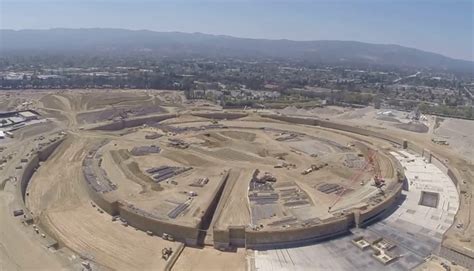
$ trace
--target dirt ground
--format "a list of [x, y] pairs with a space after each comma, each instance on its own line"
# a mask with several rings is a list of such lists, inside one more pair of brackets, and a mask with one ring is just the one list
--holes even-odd
[[109, 214], [101, 213], [92, 207], [85, 188], [81, 168], [82, 161], [91, 145], [92, 140], [74, 134], [72, 137], [66, 140], [52, 157], [42, 165], [35, 175], [31, 184], [28, 189], [27, 205], [44, 228], [62, 244], [79, 254], [105, 268], [124, 270], [141, 270], [153, 268], [163, 268], [166, 262], [161, 259], [161, 249], [166, 246], [176, 248], [178, 244], [165, 241], [158, 237], [152, 237], [141, 231], [137, 231], [131, 227], [124, 227], [117, 222], [113, 223]]
[[474, 121], [448, 118], [445, 118], [440, 124], [439, 128], [434, 130], [433, 135], [441, 139], [446, 139], [450, 147], [455, 149], [459, 153], [461, 154], [467, 159], [474, 163], [474, 138], [473, 134], [474, 130]]
[[[323, 217], [328, 214], [327, 207], [337, 196], [320, 193], [315, 187], [324, 182], [333, 181], [351, 188], [351, 192], [343, 196], [334, 208], [342, 209], [359, 204], [378, 191], [369, 183], [375, 171], [370, 169], [363, 177], [363, 184], [350, 180], [359, 169], [343, 166], [348, 154], [358, 155], [363, 152], [355, 142], [372, 146], [380, 151], [379, 164], [383, 177], [392, 178], [396, 176], [391, 160], [383, 154], [391, 148], [391, 144], [371, 138], [300, 125], [296, 125], [265, 119], [255, 113], [239, 120], [223, 120], [218, 123], [230, 127], [205, 131], [189, 131], [175, 134], [148, 127], [120, 136], [118, 132], [87, 131], [83, 128], [94, 124], [122, 118], [122, 112], [127, 112], [127, 117], [168, 112], [181, 114], [178, 118], [167, 120], [163, 124], [178, 127], [199, 127], [213, 122], [185, 113], [220, 111], [220, 107], [204, 101], [188, 102], [181, 93], [168, 91], [130, 90], [85, 90], [63, 91], [54, 90], [0, 93], [0, 110], [35, 109], [50, 121], [19, 129], [16, 138], [6, 145], [18, 154], [0, 172], [1, 176], [13, 176], [19, 159], [36, 144], [32, 139], [41, 134], [56, 133], [62, 130], [69, 132], [68, 138], [35, 173], [28, 188], [26, 206], [30, 208], [41, 230], [58, 240], [63, 249], [53, 252], [42, 246], [32, 229], [24, 226], [12, 217], [11, 212], [16, 206], [17, 188], [8, 180], [0, 194], [0, 270], [80, 270], [80, 260], [90, 260], [98, 270], [157, 270], [164, 269], [166, 262], [160, 258], [162, 247], [172, 247], [175, 251], [179, 244], [152, 237], [141, 231], [112, 222], [110, 216], [93, 208], [85, 189], [81, 164], [90, 149], [105, 137], [112, 141], [104, 148], [103, 167], [119, 187], [117, 195], [165, 216], [169, 210], [160, 207], [165, 200], [178, 201], [188, 197], [183, 193], [190, 190], [189, 184], [199, 177], [209, 176], [210, 184], [203, 188], [191, 188], [199, 193], [188, 213], [177, 218], [176, 222], [187, 223], [198, 210], [206, 209], [223, 170], [233, 168], [229, 180], [233, 192], [223, 200], [225, 210], [215, 221], [217, 227], [249, 224], [251, 215], [247, 196], [248, 183], [255, 168], [274, 174], [281, 183], [294, 183], [309, 196], [313, 205], [294, 214], [303, 217]], [[456, 217], [455, 224], [463, 224], [461, 228], [454, 227], [445, 235], [445, 242], [473, 250], [472, 199], [474, 172], [471, 134], [474, 130], [474, 121], [446, 119], [436, 125], [435, 118], [428, 116], [423, 132], [407, 131], [393, 125], [406, 125], [405, 113], [395, 111], [393, 117], [383, 119], [374, 108], [354, 109], [328, 107], [309, 110], [290, 108], [282, 109], [279, 113], [325, 118], [339, 122], [359, 126], [401, 138], [407, 138], [446, 158], [448, 163], [456, 169], [466, 193], [461, 197], [461, 208]], [[243, 270], [248, 268], [245, 250], [240, 249], [236, 252], [221, 252], [209, 246], [201, 249], [186, 247], [175, 264], [173, 270]], [[140, 171], [164, 164], [193, 167], [192, 171], [176, 177], [177, 185], [167, 182], [160, 184], [161, 191], [153, 190], [149, 180], [128, 167], [134, 161]], [[150, 144], [159, 145], [163, 149], [159, 155], [133, 156], [119, 160], [112, 152]], [[312, 164], [327, 161], [328, 167], [306, 175], [300, 173]], [[179, 138], [190, 144], [186, 150], [168, 146], [169, 138]], [[278, 141], [275, 139], [293, 132], [302, 133], [295, 139]], [[144, 136], [152, 131], [166, 135], [158, 139], [145, 140]], [[418, 270], [438, 270], [439, 263], [429, 262]], [[446, 139], [450, 145], [444, 146], [430, 142], [433, 137]], [[296, 164], [295, 168], [274, 168], [281, 162]], [[23, 257], [27, 249], [30, 257]], [[257, 129], [264, 126], [271, 129]]]
[[424, 263], [420, 265], [413, 269], [413, 271], [444, 271], [448, 270], [455, 271], [467, 271], [468, 269], [458, 265], [454, 265], [449, 261], [433, 255]]
[[210, 247], [205, 247], [201, 249], [197, 248], [192, 248], [186, 247], [171, 270], [179, 271], [200, 271], [213, 270], [211, 271], [226, 270], [231, 270], [235, 271], [242, 270], [248, 270], [246, 266], [246, 254], [245, 249], [239, 249], [235, 252], [223, 252]]
[[[235, 169], [229, 178], [233, 186], [231, 195], [226, 200], [222, 214], [217, 220], [216, 226], [249, 225], [250, 217], [247, 196], [247, 189], [253, 172], [256, 168], [273, 173], [280, 182], [295, 180], [314, 202], [313, 209], [323, 217], [328, 217], [322, 210], [337, 197], [318, 192], [314, 187], [322, 180], [348, 178], [357, 171], [340, 166], [342, 156], [352, 152], [355, 156], [363, 151], [347, 146], [355, 139], [313, 128], [302, 128], [303, 132], [318, 134], [319, 141], [321, 157], [311, 157], [306, 145], [292, 145], [294, 140], [311, 143], [312, 137], [302, 136], [288, 142], [275, 140], [287, 134], [281, 132], [295, 129], [290, 124], [272, 124], [271, 128], [277, 130], [263, 131], [256, 129], [265, 123], [257, 122], [222, 121], [225, 126], [246, 126], [247, 128], [216, 129], [208, 131], [190, 132], [174, 135], [167, 135], [151, 141], [143, 139], [151, 128], [139, 129], [135, 132], [120, 136], [113, 134], [76, 131], [71, 134], [50, 159], [43, 164], [33, 177], [28, 190], [27, 205], [45, 229], [65, 246], [106, 268], [144, 269], [163, 266], [164, 262], [150, 259], [159, 259], [159, 247], [169, 246], [166, 241], [148, 236], [142, 232], [110, 222], [110, 216], [98, 212], [91, 205], [85, 190], [81, 167], [82, 161], [95, 144], [107, 137], [111, 141], [101, 148], [103, 169], [120, 188], [111, 193], [141, 208], [165, 218], [171, 207], [165, 202], [179, 202], [187, 199], [180, 192], [191, 189], [187, 186], [199, 176], [209, 177], [210, 183], [204, 188], [192, 188], [198, 194], [186, 214], [176, 218], [176, 223], [195, 223], [194, 216], [197, 210], [205, 210], [210, 202], [217, 186], [221, 169], [228, 168]], [[176, 176], [177, 186], [163, 181], [161, 191], [146, 190], [148, 180], [134, 181], [124, 169], [132, 160], [143, 170], [161, 165], [193, 167], [192, 171]], [[343, 198], [340, 208], [352, 206], [371, 196], [376, 190], [368, 183], [364, 187], [348, 183], [354, 191]], [[132, 147], [155, 144], [162, 148], [161, 153], [142, 156], [129, 155]], [[304, 176], [300, 173], [313, 163], [331, 163], [323, 170]], [[178, 138], [191, 144], [187, 149], [179, 149], [168, 146], [169, 138]], [[277, 158], [283, 154], [285, 162], [297, 165], [294, 169], [276, 169], [273, 167], [282, 161]], [[182, 118], [190, 128], [209, 124], [193, 118]], [[381, 160], [382, 169], [388, 178], [393, 176], [388, 173], [389, 165]], [[186, 260], [187, 249], [178, 261], [192, 261], [193, 253]], [[127, 156], [116, 157], [119, 152], [127, 152]], [[241, 254], [225, 254], [234, 257]], [[301, 213], [297, 216], [309, 217]], [[323, 141], [326, 137], [332, 140]]]

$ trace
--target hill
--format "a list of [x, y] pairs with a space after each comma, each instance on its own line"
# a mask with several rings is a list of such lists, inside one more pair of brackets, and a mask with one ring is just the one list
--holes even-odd
[[4, 54], [45, 53], [61, 53], [70, 54], [74, 53], [101, 54], [146, 54], [158, 56], [171, 56], [229, 57], [250, 58], [274, 58], [300, 60], [317, 63], [383, 65], [417, 68], [432, 68], [441, 70], [468, 71], [474, 70], [474, 62], [454, 59], [438, 54], [396, 45], [374, 44], [351, 41], [335, 41], [331, 40], [305, 41], [254, 39], [196, 33], [166, 32], [158, 32], [143, 30], [138, 31], [119, 29], [62, 29], [40, 30], [0, 30], [0, 52]]

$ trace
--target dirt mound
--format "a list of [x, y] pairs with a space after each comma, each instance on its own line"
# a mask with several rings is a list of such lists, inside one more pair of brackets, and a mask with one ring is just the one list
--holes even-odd
[[47, 95], [40, 99], [40, 101], [43, 105], [46, 108], [59, 110], [63, 111], [67, 111], [71, 109], [65, 104], [63, 99], [59, 98], [57, 95], [51, 94], [49, 95]]
[[[142, 172], [137, 162], [133, 161], [133, 162], [128, 163], [126, 167], [127, 170], [124, 170], [124, 172], [127, 176], [128, 177], [133, 180], [135, 178], [134, 177], [139, 179], [141, 181], [147, 183], [153, 183], [153, 179]], [[139, 184], [142, 184], [140, 181]]]
[[219, 133], [211, 132], [213, 133], [208, 133], [197, 136], [197, 138], [198, 138], [204, 141], [201, 145], [210, 148], [214, 148], [221, 147], [225, 146], [226, 143], [224, 142], [228, 141], [228, 139], [220, 134]]
[[129, 159], [130, 158], [130, 154], [128, 150], [124, 149], [119, 149], [121, 150], [111, 150], [110, 153], [113, 160], [116, 164], [120, 164], [124, 161]]

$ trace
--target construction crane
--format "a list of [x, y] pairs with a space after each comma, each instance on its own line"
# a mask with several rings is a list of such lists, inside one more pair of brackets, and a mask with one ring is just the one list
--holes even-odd
[[[352, 184], [359, 181], [362, 176], [364, 172], [369, 171], [371, 166], [373, 170], [374, 169], [376, 168], [375, 163], [376, 163], [376, 159], [375, 159], [377, 151], [370, 149], [369, 148], [366, 162], [364, 165], [357, 173], [353, 175], [349, 183]], [[340, 192], [337, 197], [334, 201], [328, 208], [328, 212], [337, 204], [344, 194], [347, 189], [346, 185]], [[378, 170], [378, 165], [377, 168]]]
[[382, 176], [379, 164], [377, 159], [374, 159], [373, 163], [373, 167], [375, 172], [374, 181], [374, 186], [376, 187], [383, 192], [381, 188], [385, 185], [385, 181]]

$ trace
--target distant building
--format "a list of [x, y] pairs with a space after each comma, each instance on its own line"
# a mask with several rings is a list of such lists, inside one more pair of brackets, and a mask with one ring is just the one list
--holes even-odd
[[14, 116], [16, 117], [10, 117], [9, 119], [13, 125], [16, 124], [21, 123], [26, 121], [26, 119], [23, 119], [25, 118], [18, 116]]
[[23, 112], [19, 112], [19, 116], [23, 117], [24, 119], [28, 121], [29, 120], [33, 120], [38, 119], [38, 115], [34, 113], [31, 111], [21, 111]]

